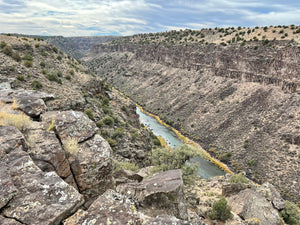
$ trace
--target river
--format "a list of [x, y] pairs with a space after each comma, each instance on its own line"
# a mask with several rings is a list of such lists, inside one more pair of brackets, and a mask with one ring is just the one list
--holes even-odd
[[[172, 147], [170, 148], [175, 148], [182, 144], [183, 144], [182, 140], [169, 128], [165, 126], [160, 123], [154, 118], [144, 113], [137, 106], [136, 111], [140, 118], [140, 122], [146, 126], [157, 136], [164, 138], [168, 146]], [[225, 172], [215, 165], [209, 161], [201, 157], [197, 157], [190, 160], [191, 162], [195, 162], [198, 163], [199, 167], [198, 174], [201, 178], [207, 179], [211, 177], [223, 175], [225, 174]]]

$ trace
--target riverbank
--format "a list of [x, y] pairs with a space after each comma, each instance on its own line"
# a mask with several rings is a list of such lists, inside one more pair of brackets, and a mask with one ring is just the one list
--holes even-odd
[[[164, 126], [167, 127], [173, 131], [178, 137], [180, 139], [184, 142], [183, 143], [190, 145], [197, 148], [201, 150], [203, 158], [209, 161], [227, 173], [234, 174], [228, 167], [228, 166], [218, 160], [214, 158], [205, 150], [197, 143], [188, 138], [183, 135], [177, 130], [173, 127], [172, 127], [161, 120], [158, 116], [144, 110], [141, 105], [136, 104], [136, 105], [141, 111], [142, 112], [156, 119], [158, 123], [159, 123]], [[163, 141], [163, 147], [165, 142], [166, 141]], [[162, 138], [160, 136], [160, 142]]]

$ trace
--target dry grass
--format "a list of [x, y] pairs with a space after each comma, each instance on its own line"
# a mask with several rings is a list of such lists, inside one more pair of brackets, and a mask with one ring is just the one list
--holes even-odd
[[47, 127], [47, 131], [53, 131], [55, 128], [55, 121], [53, 118], [50, 123], [48, 129]]
[[13, 126], [17, 127], [20, 131], [24, 130], [29, 127], [32, 121], [31, 120], [27, 115], [18, 111], [12, 110], [13, 109], [13, 105], [9, 105], [2, 102], [0, 102], [0, 125], [3, 126]]
[[11, 108], [15, 110], [19, 108], [19, 104], [15, 98], [13, 98], [13, 102], [11, 106]]
[[79, 150], [78, 141], [77, 139], [72, 137], [67, 137], [69, 138], [65, 141], [64, 142], [63, 147], [66, 153], [67, 153], [67, 157], [73, 156], [76, 157], [78, 153]]

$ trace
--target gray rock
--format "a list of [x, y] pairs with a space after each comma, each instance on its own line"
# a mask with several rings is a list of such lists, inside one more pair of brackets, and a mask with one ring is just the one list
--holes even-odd
[[260, 194], [251, 189], [246, 189], [235, 195], [231, 196], [228, 200], [229, 204], [232, 208], [232, 211], [239, 215], [243, 219], [256, 218], [261, 221], [261, 225], [281, 225], [280, 218], [277, 210], [273, 208], [272, 204], [264, 197]]
[[73, 177], [70, 168], [69, 163], [61, 146], [58, 139], [53, 131], [50, 132], [43, 129], [39, 122], [33, 122], [31, 126], [28, 130], [25, 135], [27, 140], [30, 147], [28, 152], [31, 157], [35, 163], [39, 168], [45, 172], [55, 171], [60, 177], [73, 186], [77, 188]]
[[168, 170], [170, 171], [161, 172], [153, 175], [146, 179], [140, 183], [132, 183], [122, 184], [117, 187], [117, 191], [131, 198], [136, 200], [141, 207], [140, 209], [150, 216], [154, 217], [158, 215], [165, 214], [169, 215], [174, 216], [180, 219], [187, 220], [188, 218], [187, 209], [185, 203], [183, 191], [183, 183], [181, 170]]
[[0, 209], [6, 205], [12, 198], [18, 194], [18, 191], [14, 185], [9, 174], [9, 171], [7, 166], [6, 163], [2, 162], [0, 162]]
[[80, 144], [78, 153], [75, 158], [70, 159], [71, 167], [80, 192], [85, 195], [86, 199], [92, 198], [104, 193], [107, 189], [111, 188], [113, 183], [112, 174], [113, 166], [112, 155], [112, 151], [110, 145], [101, 136], [97, 134], [91, 139], [87, 141]]
[[47, 110], [47, 106], [45, 105], [44, 100], [49, 100], [54, 98], [54, 96], [43, 92], [41, 92], [30, 90], [25, 90], [19, 89], [21, 90], [4, 90], [0, 91], [0, 101], [2, 101], [6, 103], [11, 103], [15, 100], [17, 104], [17, 109], [21, 110], [28, 115], [32, 117], [36, 117], [38, 116]]
[[72, 111], [62, 111], [64, 112], [57, 111], [53, 111], [44, 113], [41, 117], [43, 122], [47, 124], [50, 124], [52, 120], [55, 120], [55, 130], [57, 133], [63, 144], [69, 137], [75, 138], [79, 141], [77, 142], [82, 142], [93, 136], [97, 131], [97, 128], [94, 122], [87, 117], [83, 112], [75, 111], [70, 110]]
[[285, 208], [286, 206], [284, 199], [282, 198], [280, 194], [275, 188], [273, 185], [267, 182], [260, 186], [257, 190], [260, 194], [264, 196], [267, 200], [271, 201], [273, 205], [276, 209], [281, 210]]
[[[146, 218], [143, 223], [143, 225], [193, 225], [193, 223], [186, 221], [181, 220], [176, 218], [177, 217], [165, 215], [160, 215], [154, 218]], [[197, 224], [200, 225], [202, 225], [202, 223]]]
[[[6, 163], [7, 173], [6, 180], [9, 180], [17, 191], [13, 195], [9, 202], [2, 208], [2, 214], [4, 217], [16, 219], [20, 223], [33, 225], [42, 224], [48, 225], [52, 224], [57, 225], [67, 216], [77, 210], [79, 206], [83, 204], [83, 198], [74, 188], [66, 183], [54, 172], [45, 173], [38, 168], [25, 150], [26, 150], [24, 143], [25, 141], [23, 135], [14, 127], [0, 127], [1, 140], [0, 149], [0, 154], [2, 162], [1, 167], [2, 169]], [[3, 139], [7, 141], [2, 142]]]
[[133, 225], [137, 225], [141, 224], [137, 213], [134, 204], [128, 199], [112, 190], [107, 190], [104, 194], [97, 198], [89, 208], [87, 211], [79, 210], [72, 216], [64, 221], [63, 225], [75, 225], [73, 224], [80, 225], [89, 224], [98, 225], [103, 224], [126, 225], [124, 224]]
[[247, 188], [248, 188], [252, 187], [248, 184], [240, 183], [224, 183], [222, 186], [222, 195], [225, 196], [230, 196], [238, 193], [243, 190]]
[[8, 218], [6, 218], [0, 215], [0, 221], [2, 225], [21, 225], [23, 224], [19, 222], [14, 219]]

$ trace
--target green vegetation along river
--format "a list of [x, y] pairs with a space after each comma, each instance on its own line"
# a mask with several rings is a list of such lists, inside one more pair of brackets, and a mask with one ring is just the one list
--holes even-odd
[[[141, 123], [142, 123], [146, 126], [157, 136], [164, 138], [168, 146], [172, 148], [175, 148], [182, 144], [183, 144], [182, 140], [169, 128], [165, 126], [160, 123], [154, 118], [142, 112], [140, 108], [138, 107], [137, 106], [136, 111], [140, 118]], [[225, 172], [215, 165], [209, 161], [205, 159], [200, 157], [196, 157], [196, 158], [191, 159], [191, 162], [195, 162], [199, 164], [199, 169], [198, 174], [203, 178], [207, 179], [211, 177], [223, 175], [225, 174]]]

